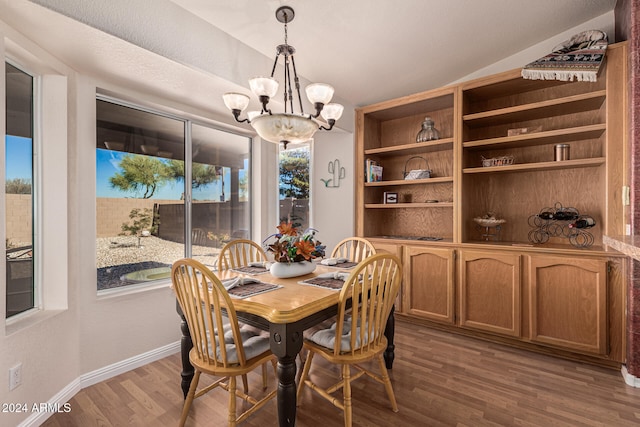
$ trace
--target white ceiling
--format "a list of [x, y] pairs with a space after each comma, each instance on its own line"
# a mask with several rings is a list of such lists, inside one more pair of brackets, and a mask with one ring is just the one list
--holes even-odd
[[[269, 57], [275, 57], [275, 46], [284, 41], [283, 25], [275, 19], [275, 10], [283, 4], [294, 8], [296, 15], [288, 30], [290, 44], [296, 48], [296, 64], [298, 73], [311, 80], [333, 84], [338, 95], [353, 105], [360, 106], [444, 85], [612, 10], [617, 0], [332, 0], [171, 0], [177, 4]], [[259, 73], [267, 73], [271, 70], [255, 70]]]
[[[592, 20], [610, 23], [616, 0], [195, 0], [111, 0], [107, 2], [80, 0], [2, 0], [0, 4], [0, 29], [10, 27], [72, 68], [98, 80], [108, 82], [116, 88], [134, 88], [141, 93], [162, 93], [161, 97], [172, 99], [198, 112], [233, 123], [221, 100], [221, 94], [230, 90], [242, 90], [249, 94], [247, 78], [270, 73], [276, 46], [284, 41], [283, 25], [275, 19], [275, 10], [282, 5], [292, 6], [297, 14], [289, 26], [289, 43], [296, 48], [297, 72], [306, 81], [327, 82], [335, 87], [338, 101], [356, 107], [434, 88], [453, 82], [509, 57], [534, 56], [514, 66], [521, 66], [542, 55], [528, 50], [531, 46], [542, 45], [546, 54], [553, 46], [548, 40]], [[339, 124], [353, 130], [352, 118], [344, 117]]]

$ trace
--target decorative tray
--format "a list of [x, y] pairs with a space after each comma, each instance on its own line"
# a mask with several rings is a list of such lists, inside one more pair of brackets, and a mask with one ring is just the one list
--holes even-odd
[[503, 166], [512, 165], [514, 162], [514, 156], [503, 156], [499, 157], [491, 158], [486, 158], [482, 157], [482, 166], [485, 167]]

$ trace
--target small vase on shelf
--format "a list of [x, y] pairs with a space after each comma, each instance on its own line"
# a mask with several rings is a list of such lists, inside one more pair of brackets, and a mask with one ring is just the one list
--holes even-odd
[[422, 128], [419, 132], [416, 137], [416, 142], [425, 142], [439, 139], [439, 134], [438, 130], [434, 126], [434, 121], [429, 117], [425, 117], [425, 118], [422, 124]]
[[271, 275], [278, 278], [288, 278], [302, 276], [310, 273], [314, 271], [316, 267], [315, 263], [308, 261], [302, 261], [300, 262], [275, 262], [271, 265], [270, 270]]

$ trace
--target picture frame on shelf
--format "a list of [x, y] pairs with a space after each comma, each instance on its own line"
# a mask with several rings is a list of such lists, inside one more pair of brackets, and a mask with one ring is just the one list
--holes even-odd
[[384, 192], [384, 198], [383, 203], [386, 204], [394, 204], [398, 203], [398, 193], [396, 192]]

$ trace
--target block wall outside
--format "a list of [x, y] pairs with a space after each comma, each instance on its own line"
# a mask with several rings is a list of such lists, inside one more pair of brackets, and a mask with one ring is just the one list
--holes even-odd
[[[177, 200], [169, 200], [122, 198], [97, 198], [96, 203], [97, 221], [96, 237], [111, 237], [120, 235], [122, 224], [130, 222], [129, 214], [133, 208], [143, 209], [147, 208], [153, 210], [155, 204], [164, 205], [183, 205], [183, 201]], [[7, 238], [11, 243], [16, 244], [32, 241], [32, 218], [31, 195], [13, 194], [6, 194], [6, 222]], [[244, 217], [244, 203], [240, 202], [240, 214], [236, 213], [235, 220], [246, 221]], [[219, 224], [223, 229], [232, 228], [227, 224]]]
[[29, 194], [6, 194], [6, 237], [11, 245], [16, 246], [22, 246], [23, 244], [32, 242], [32, 196]]
[[132, 209], [137, 208], [143, 210], [146, 208], [153, 210], [155, 204], [177, 204], [182, 205], [184, 201], [175, 200], [141, 199], [129, 198], [96, 198], [96, 205], [97, 218], [96, 227], [96, 237], [113, 237], [119, 235], [122, 231], [122, 223], [130, 223], [129, 215]]

